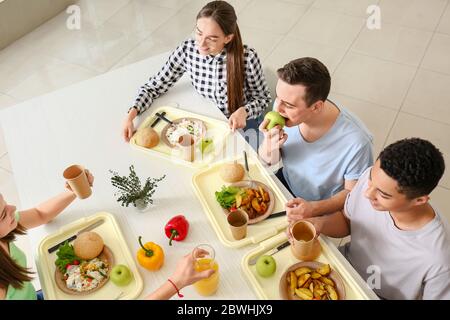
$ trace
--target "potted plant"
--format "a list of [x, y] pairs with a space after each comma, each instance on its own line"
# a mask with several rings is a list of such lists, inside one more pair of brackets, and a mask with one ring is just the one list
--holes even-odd
[[119, 196], [117, 200], [123, 206], [127, 207], [132, 203], [134, 207], [135, 207], [142, 211], [146, 209], [148, 205], [153, 203], [152, 196], [156, 190], [158, 182], [162, 181], [165, 177], [165, 175], [159, 178], [147, 178], [144, 185], [142, 186], [141, 182], [136, 173], [132, 164], [129, 168], [130, 172], [129, 176], [120, 176], [116, 171], [109, 170], [112, 175], [111, 180], [112, 185], [119, 190], [113, 195]]

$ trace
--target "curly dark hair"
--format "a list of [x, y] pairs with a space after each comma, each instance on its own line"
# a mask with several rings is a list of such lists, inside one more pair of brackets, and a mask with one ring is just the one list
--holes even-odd
[[330, 74], [327, 68], [323, 63], [316, 59], [311, 57], [303, 57], [291, 61], [277, 70], [278, 77], [285, 82], [291, 85], [295, 85], [300, 84], [306, 87], [305, 94], [305, 101], [308, 107], [318, 101], [326, 101], [327, 98], [330, 91], [331, 83], [331, 79]]
[[408, 199], [413, 199], [421, 196], [430, 194], [437, 185], [443, 175], [445, 168], [445, 162], [442, 154], [431, 142], [418, 138], [411, 138], [398, 141], [386, 147], [379, 155], [380, 165], [381, 169], [389, 176], [398, 182], [399, 192], [405, 194]]

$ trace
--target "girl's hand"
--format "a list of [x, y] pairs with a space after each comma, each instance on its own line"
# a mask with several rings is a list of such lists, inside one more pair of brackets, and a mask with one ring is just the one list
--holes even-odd
[[208, 253], [201, 249], [195, 249], [195, 252], [191, 252], [184, 256], [177, 264], [176, 270], [170, 279], [174, 282], [179, 289], [183, 288], [196, 282], [202, 279], [210, 277], [215, 271], [211, 269], [199, 272], [195, 271], [195, 265], [194, 267], [195, 260], [194, 256], [200, 256]]
[[90, 187], [94, 186], [93, 185], [94, 179], [94, 177], [87, 168], [86, 170], [85, 168], [85, 172], [87, 176]]
[[237, 110], [230, 116], [229, 121], [229, 125], [230, 129], [234, 132], [237, 129], [245, 128], [246, 126], [247, 113], [245, 109], [245, 107], [241, 107]]
[[124, 140], [127, 142], [129, 142], [135, 130], [134, 129], [134, 125], [132, 120], [128, 120], [128, 118], [124, 121], [123, 126], [123, 132], [122, 132]]
[[[91, 188], [93, 186], [94, 178], [94, 177], [87, 168], [86, 170], [85, 168], [85, 172], [87, 176], [88, 182]], [[65, 188], [72, 192], [73, 192], [73, 191], [68, 183], [66, 182], [65, 184]]]
[[137, 115], [138, 112], [136, 108], [131, 108], [126, 118], [123, 123], [122, 129], [122, 133], [123, 137], [126, 142], [129, 142], [135, 131], [134, 127], [133, 120]]

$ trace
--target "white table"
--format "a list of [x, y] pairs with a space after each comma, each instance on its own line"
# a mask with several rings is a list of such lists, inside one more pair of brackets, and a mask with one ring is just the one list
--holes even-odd
[[[100, 211], [113, 213], [120, 224], [133, 256], [139, 247], [137, 237], [142, 234], [144, 241], [152, 241], [164, 246], [166, 257], [164, 267], [158, 272], [140, 271], [145, 283], [141, 298], [151, 292], [164, 282], [173, 271], [177, 260], [199, 243], [209, 243], [215, 248], [217, 260], [220, 266], [220, 286], [218, 292], [210, 299], [256, 299], [240, 270], [240, 262], [243, 256], [251, 247], [236, 249], [227, 248], [220, 243], [191, 187], [191, 180], [194, 170], [181, 166], [176, 166], [157, 157], [153, 158], [130, 147], [121, 137], [121, 127], [123, 119], [137, 92], [137, 88], [162, 66], [168, 54], [162, 54], [20, 104], [2, 111], [0, 118], [21, 203], [24, 208], [31, 207], [63, 190], [64, 181], [62, 175], [64, 168], [71, 164], [76, 163], [86, 166], [95, 176], [93, 195], [85, 200], [77, 200], [51, 223], [29, 231], [31, 243], [34, 252], [43, 237], [56, 231], [65, 224]], [[114, 188], [111, 184], [109, 169], [115, 170], [122, 174], [128, 174], [128, 166], [135, 164], [136, 172], [140, 178], [167, 176], [160, 184], [154, 196], [154, 205], [148, 213], [140, 213], [131, 208], [123, 208], [115, 201]], [[154, 107], [177, 103], [184, 109], [219, 119], [226, 120], [220, 110], [197, 94], [184, 76], [170, 92], [153, 103]], [[166, 222], [173, 216], [180, 213], [184, 214], [190, 222], [191, 228], [187, 239], [169, 248], [163, 229]], [[193, 299], [202, 299], [191, 286], [182, 290], [186, 296]], [[239, 151], [247, 145], [239, 135]]]

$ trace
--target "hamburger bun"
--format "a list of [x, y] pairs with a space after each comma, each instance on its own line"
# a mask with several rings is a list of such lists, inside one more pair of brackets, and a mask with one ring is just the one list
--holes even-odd
[[84, 232], [77, 236], [77, 237], [73, 244], [75, 255], [84, 260], [88, 260], [98, 257], [103, 250], [104, 246], [103, 238], [102, 240], [101, 236], [94, 232]]
[[159, 144], [159, 138], [158, 134], [154, 129], [149, 127], [145, 127], [138, 131], [136, 135], [136, 144], [143, 147], [148, 148], [152, 148]]
[[227, 163], [223, 165], [220, 169], [220, 175], [223, 180], [227, 182], [236, 182], [241, 180], [244, 178], [245, 172], [244, 168], [241, 164], [232, 162], [233, 163]]

